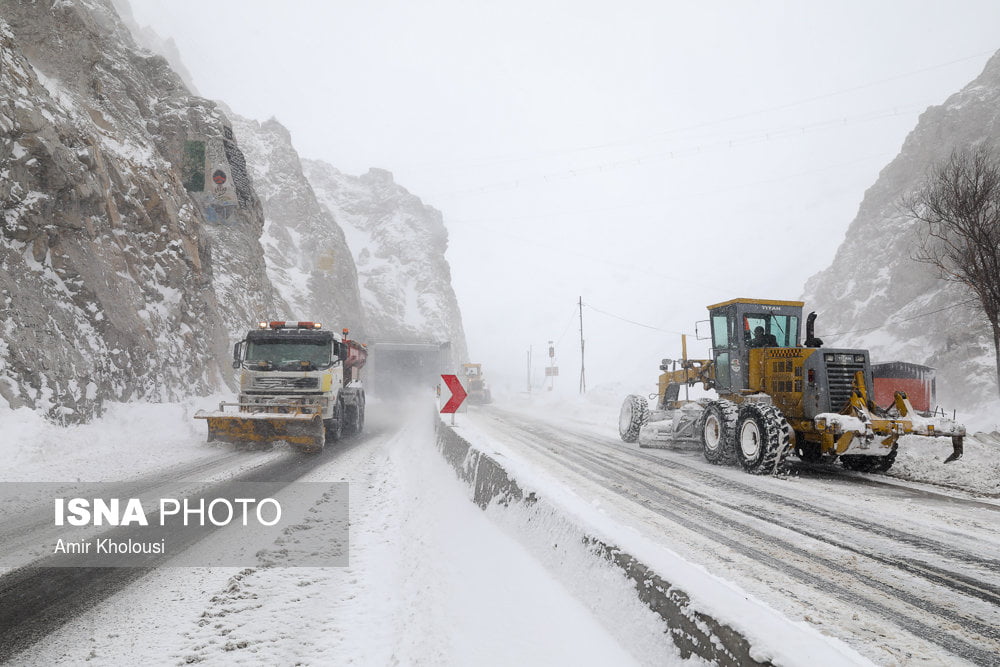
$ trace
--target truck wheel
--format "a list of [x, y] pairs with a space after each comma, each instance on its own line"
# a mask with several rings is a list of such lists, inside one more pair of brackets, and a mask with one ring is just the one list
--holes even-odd
[[351, 436], [356, 433], [357, 423], [357, 406], [349, 405], [344, 407], [344, 426], [342, 435], [347, 436]]
[[634, 443], [638, 441], [640, 429], [648, 423], [649, 415], [648, 401], [645, 397], [637, 395], [628, 395], [625, 400], [620, 411], [619, 424], [619, 433], [622, 440], [627, 443]]
[[790, 444], [791, 427], [775, 406], [755, 404], [745, 404], [740, 408], [736, 434], [736, 445], [735, 450], [737, 459], [746, 472], [753, 474], [764, 474], [781, 471], [784, 463], [785, 454]]
[[344, 431], [344, 425], [345, 411], [343, 403], [338, 402], [335, 408], [333, 417], [329, 420], [325, 420], [326, 432], [326, 436], [330, 441], [335, 442], [341, 439]]
[[839, 456], [842, 466], [849, 470], [863, 472], [884, 472], [889, 470], [895, 462], [897, 455], [897, 446], [894, 446], [890, 453], [884, 456], [848, 455]]
[[362, 433], [365, 422], [365, 403], [363, 399], [356, 405], [356, 417], [354, 434], [357, 435]]
[[354, 405], [347, 406], [346, 411], [346, 434], [353, 436], [362, 433], [364, 422], [364, 404], [360, 402]]
[[719, 465], [729, 465], [735, 461], [735, 434], [738, 417], [738, 407], [730, 401], [724, 400], [710, 402], [706, 407], [699, 422], [699, 431], [701, 435], [704, 456], [711, 463]]

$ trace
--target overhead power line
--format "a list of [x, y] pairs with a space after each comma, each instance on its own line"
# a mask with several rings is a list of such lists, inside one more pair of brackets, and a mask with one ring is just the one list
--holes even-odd
[[[635, 321], [596, 307], [584, 301], [583, 305], [594, 311], [624, 322], [647, 329], [680, 335], [693, 335], [689, 333], [666, 329]], [[976, 302], [978, 299], [970, 299], [938, 309], [921, 313], [907, 318], [900, 319], [888, 318], [886, 322], [900, 323], [915, 320]], [[885, 323], [879, 326], [836, 333], [823, 334], [824, 336], [832, 338], [854, 333], [862, 333], [880, 329]]]
[[[689, 200], [729, 193], [739, 190], [786, 182], [795, 179], [844, 168], [875, 160], [884, 161], [885, 155], [880, 154], [868, 154], [858, 158], [803, 170], [777, 177], [738, 182], [731, 186], [723, 188], [709, 188], [701, 190], [692, 190], [671, 194], [671, 201]], [[458, 217], [449, 219], [449, 226], [457, 224], [464, 225], [475, 225], [489, 231], [493, 231], [490, 227], [480, 226], [485, 222], [499, 222], [508, 223], [512, 221], [540, 219], [548, 219], [558, 217], [578, 217], [582, 215], [589, 215], [638, 209], [650, 209], [650, 214], [655, 214], [658, 222], [662, 214], [662, 204], [651, 204], [647, 201], [594, 208], [566, 209], [522, 215], [475, 218]]]
[[854, 333], [863, 333], [873, 331], [881, 328], [888, 322], [899, 323], [910, 321], [976, 302], [978, 299], [970, 299], [965, 301], [956, 303], [936, 310], [924, 312], [907, 318], [899, 319], [888, 318], [884, 323], [874, 327], [843, 332], [827, 334], [822, 335], [832, 338]]
[[902, 112], [910, 112], [925, 108], [925, 104], [918, 107], [896, 107], [863, 115], [847, 117], [841, 116], [803, 125], [798, 124], [754, 132], [741, 138], [729, 137], [707, 141], [694, 145], [660, 150], [636, 156], [632, 156], [538, 175], [527, 175], [517, 179], [492, 183], [465, 189], [428, 195], [427, 199], [454, 197], [500, 192], [517, 189], [525, 185], [542, 182], [564, 181], [590, 174], [646, 166], [652, 163], [682, 159], [722, 150], [733, 150], [756, 144], [802, 136], [818, 131], [824, 131], [893, 117]]
[[537, 152], [526, 154], [498, 155], [474, 162], [461, 164], [449, 163], [416, 163], [395, 165], [399, 167], [422, 168], [438, 168], [445, 167], [459, 169], [479, 168], [535, 160], [541, 157], [568, 155], [644, 143], [660, 138], [724, 124], [791, 108], [879, 86], [987, 56], [992, 55], [994, 50], [979, 52], [937, 64], [813, 96], [793, 100], [772, 106], [760, 108], [742, 113], [675, 128], [671, 128], [610, 141], [579, 146], [571, 148]]
[[577, 307], [574, 303], [574, 306], [570, 312], [569, 317], [563, 330], [559, 337], [557, 338], [555, 344], [557, 348], [561, 344], [573, 323], [576, 318], [577, 312]]
[[658, 331], [680, 335], [691, 335], [681, 332], [662, 328], [642, 323], [626, 318], [596, 307], [589, 303], [584, 302], [583, 305], [594, 311], [621, 321], [645, 328]]

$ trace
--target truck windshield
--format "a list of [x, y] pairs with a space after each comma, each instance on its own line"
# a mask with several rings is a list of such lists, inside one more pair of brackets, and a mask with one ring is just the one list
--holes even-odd
[[248, 342], [245, 360], [247, 367], [271, 370], [311, 370], [330, 367], [332, 358], [331, 351], [331, 342], [273, 341]]

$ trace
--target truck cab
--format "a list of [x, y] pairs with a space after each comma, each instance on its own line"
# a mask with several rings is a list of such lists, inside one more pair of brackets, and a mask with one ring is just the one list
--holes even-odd
[[[244, 339], [236, 343], [233, 350], [233, 368], [240, 370], [239, 380], [240, 392], [238, 402], [222, 402], [216, 412], [199, 411], [194, 418], [208, 420], [209, 441], [230, 442], [238, 446], [251, 445], [270, 446], [274, 441], [281, 440], [302, 451], [316, 452], [323, 448], [327, 439], [338, 440], [342, 434], [355, 435], [362, 431], [365, 418], [365, 395], [359, 372], [368, 358], [365, 346], [348, 338], [348, 330], [344, 329], [340, 340], [316, 321], [273, 321], [259, 323], [257, 329], [249, 331]], [[235, 408], [236, 412], [226, 412], [227, 408]]]

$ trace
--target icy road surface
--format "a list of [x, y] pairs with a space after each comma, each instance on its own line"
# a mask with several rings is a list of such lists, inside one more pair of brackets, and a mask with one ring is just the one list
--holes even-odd
[[[786, 477], [750, 476], [736, 468], [712, 466], [693, 445], [670, 450], [644, 449], [622, 443], [605, 419], [574, 419], [555, 410], [522, 405], [514, 410], [494, 406], [474, 407], [459, 417], [463, 435], [486, 446], [517, 470], [543, 471], [540, 484], [561, 484], [611, 519], [733, 583], [792, 619], [808, 622], [825, 634], [839, 638], [878, 664], [995, 664], [1000, 651], [1000, 503], [995, 497], [966, 493], [952, 488], [844, 471], [836, 465], [802, 470]], [[618, 408], [590, 405], [591, 411], [614, 411]]]
[[[123, 585], [109, 596], [95, 589], [91, 603], [76, 604], [72, 614], [12, 659], [19, 664], [330, 664], [571, 665], [683, 664], [658, 625], [647, 617], [637, 620], [633, 606], [605, 610], [652, 640], [639, 655], [635, 646], [625, 647], [555, 578], [469, 500], [468, 493], [435, 449], [430, 409], [390, 422], [373, 405], [365, 435], [333, 446], [335, 450], [297, 479], [306, 482], [350, 482], [351, 521], [350, 566], [322, 568], [251, 567], [246, 569], [161, 567], [147, 572], [130, 571]], [[210, 470], [217, 476], [219, 466], [271, 465], [286, 468], [282, 460], [302, 457], [284, 450], [233, 458], [230, 453], [187, 442], [188, 424], [175, 424], [175, 443], [161, 430], [151, 436], [157, 448], [168, 445], [190, 457], [190, 470]], [[48, 445], [35, 448], [31, 456], [40, 462], [54, 456], [50, 448], [64, 447], [54, 432], [21, 414], [18, 422]], [[74, 447], [70, 455], [83, 462], [87, 478], [107, 480], [123, 473], [120, 461], [108, 459], [106, 471]], [[124, 408], [105, 422], [110, 442], [121, 443], [138, 434], [125, 423], [143, 423], [125, 416], [130, 410]], [[312, 523], [296, 534], [313, 536], [312, 548], [322, 548], [323, 524]], [[164, 474], [174, 478], [187, 466], [173, 462]], [[99, 444], [100, 424], [83, 428]], [[69, 443], [81, 435], [73, 429], [61, 432]], [[622, 578], [622, 599], [632, 598], [627, 581]], [[154, 466], [142, 469], [146, 480], [156, 479]], [[115, 448], [107, 443], [94, 445], [102, 453]], [[193, 548], [212, 549], [211, 538]], [[42, 464], [35, 473], [51, 481]], [[172, 411], [146, 406], [158, 414]], [[141, 453], [145, 444], [132, 443]]]

